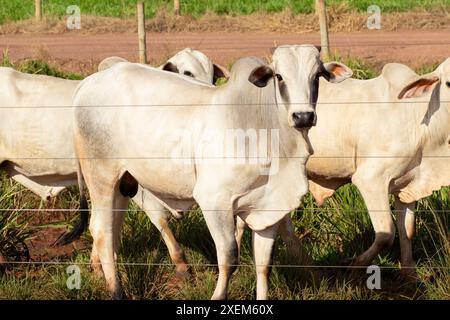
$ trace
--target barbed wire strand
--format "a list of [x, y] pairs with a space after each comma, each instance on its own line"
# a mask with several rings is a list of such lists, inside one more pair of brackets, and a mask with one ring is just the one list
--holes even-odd
[[[170, 156], [152, 157], [83, 157], [78, 158], [74, 157], [5, 157], [3, 158], [10, 161], [15, 160], [61, 160], [59, 161], [68, 160], [199, 160], [197, 161], [206, 160], [237, 159], [260, 159], [264, 160], [275, 159], [367, 159], [410, 159], [417, 158], [414, 156], [366, 156], [362, 155], [360, 156], [285, 156], [279, 157], [275, 156], [265, 157], [210, 157], [201, 156], [195, 157], [174, 157]], [[442, 159], [450, 158], [450, 155], [434, 155], [432, 156], [420, 156], [420, 158], [437, 159]], [[200, 166], [203, 163], [199, 163]], [[254, 165], [258, 165], [255, 162]]]
[[[266, 265], [246, 264], [231, 264], [227, 266], [240, 267], [251, 267], [266, 266], [280, 268], [319, 268], [346, 269], [366, 269], [370, 266], [356, 266], [348, 265], [350, 266], [334, 265], [327, 266], [319, 265], [305, 265], [283, 264], [270, 264]], [[91, 265], [91, 262], [80, 262], [58, 261], [6, 261], [2, 264], [21, 265]], [[169, 266], [173, 267], [176, 264], [168, 263], [151, 263], [129, 262], [114, 262], [114, 264], [122, 266]], [[185, 265], [193, 267], [219, 267], [219, 264], [207, 263], [188, 263]], [[376, 266], [382, 269], [414, 269], [417, 267], [412, 267], [384, 266]], [[429, 269], [446, 270], [450, 270], [450, 266], [446, 267], [431, 266], [423, 268]]]
[[[427, 46], [450, 46], [450, 43], [444, 42], [404, 42], [406, 43], [390, 42], [383, 43], [375, 42], [347, 43], [343, 44], [338, 44], [331, 41], [330, 46], [332, 48], [342, 48], [375, 47], [404, 47]], [[266, 45], [246, 46], [235, 46], [235, 42], [229, 41], [220, 41], [220, 46], [207, 46], [203, 47], [200, 45], [187, 45], [187, 47], [174, 47], [169, 49], [173, 51], [180, 51], [188, 47], [195, 50], [221, 51], [234, 50], [232, 51], [259, 49], [266, 49], [268, 54], [270, 54], [270, 49], [276, 47], [270, 44]], [[163, 40], [152, 42], [150, 41], [145, 50], [136, 49], [132, 50], [116, 49], [112, 48], [103, 52], [105, 55], [121, 53], [127, 54], [140, 53], [146, 51], [147, 53], [157, 49], [162, 46], [166, 47], [171, 45], [171, 43]], [[69, 43], [64, 46], [64, 50], [53, 49], [54, 52], [61, 51], [65, 52], [70, 51], [71, 46], [72, 48], [79, 47], [79, 44], [71, 44]], [[293, 45], [306, 44], [312, 44], [310, 45], [320, 46], [320, 43], [313, 41], [308, 42], [302, 41], [301, 42]], [[95, 50], [84, 50], [83, 53], [93, 53], [100, 54], [104, 51]], [[270, 41], [275, 42], [284, 43], [284, 39], [275, 39], [275, 38]], [[208, 41], [207, 39], [196, 40], [196, 42]], [[0, 48], [8, 48], [8, 45], [2, 45]], [[223, 46], [228, 43], [234, 46]], [[20, 49], [20, 47], [14, 47], [14, 49]], [[285, 41], [289, 43], [293, 41]]]
[[[299, 208], [299, 209], [290, 210], [286, 209], [253, 209], [248, 211], [257, 212], [299, 212], [299, 211], [303, 212], [307, 211], [318, 212], [346, 212], [363, 213], [367, 213], [369, 210], [355, 209], [325, 209], [319, 208], [303, 209]], [[51, 213], [68, 212], [72, 212], [76, 213], [80, 211], [80, 209], [58, 209], [50, 208], [52, 209], [38, 208], [18, 208], [14, 209], [2, 208], [0, 212], [13, 212], [22, 211]], [[113, 212], [151, 212], [165, 210], [163, 209], [104, 209]], [[442, 209], [419, 209], [413, 211], [416, 213], [427, 212], [446, 213], [450, 213], [450, 207], [448, 210]], [[203, 211], [221, 212], [225, 211], [229, 211], [229, 209], [203, 209]], [[375, 210], [377, 209], [369, 211], [374, 212], [384, 212], [391, 211], [395, 213], [402, 210]], [[244, 210], [236, 210], [237, 213], [244, 212], [249, 212]], [[185, 210], [184, 212], [188, 213], [188, 212], [196, 209]], [[96, 209], [97, 212], [103, 209]]]
[[[78, 109], [85, 108], [91, 109], [92, 108], [158, 108], [178, 107], [182, 108], [195, 107], [228, 106], [248, 106], [271, 107], [276, 107], [277, 103], [203, 103], [205, 104], [200, 103], [194, 104], [185, 103], [181, 104], [134, 104], [112, 105], [81, 105], [77, 106], [67, 105], [31, 105], [25, 106], [21, 105], [11, 106], [1, 106], [0, 110], [7, 109], [70, 109], [74, 108]], [[317, 102], [316, 105], [347, 105], [352, 106], [369, 105], [404, 104], [402, 105], [417, 104], [429, 104], [430, 100], [420, 101], [410, 101], [404, 100], [402, 101], [357, 101], [335, 102]], [[310, 105], [310, 102], [289, 102], [289, 105]], [[450, 103], [450, 100], [440, 100], [440, 104]]]

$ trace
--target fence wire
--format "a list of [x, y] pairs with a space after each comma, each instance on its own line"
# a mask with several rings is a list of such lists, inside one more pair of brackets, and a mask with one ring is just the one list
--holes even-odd
[[[450, 42], [430, 42], [386, 43], [364, 42], [365, 43], [329, 44], [333, 48], [390, 47], [445, 46], [450, 46]], [[178, 104], [125, 105], [83, 106], [77, 106], [76, 108], [89, 108], [158, 107], [184, 107], [252, 105], [273, 107], [277, 104], [259, 104], [255, 103], [235, 104]], [[265, 265], [245, 264], [236, 264], [230, 266], [241, 267], [248, 267], [267, 266], [276, 268], [331, 269], [366, 269], [367, 266], [324, 265], [274, 264]], [[227, 42], [222, 41], [220, 46], [191, 46], [192, 49], [210, 51], [224, 51], [269, 50], [270, 46], [236, 46], [232, 41], [233, 46], [226, 46]], [[361, 102], [349, 101], [347, 102], [320, 102], [316, 105], [343, 105], [356, 106], [364, 104], [374, 105], [395, 104], [419, 104], [430, 103], [426, 101], [367, 101]], [[89, 266], [91, 262], [59, 261], [13, 261], [5, 260], [0, 265], [76, 265]], [[12, 209], [0, 208], [0, 212], [12, 212], [23, 211], [37, 213], [79, 212], [79, 209], [66, 209], [24, 208]], [[368, 210], [348, 209], [302, 208], [294, 211], [301, 212], [344, 212], [367, 213]], [[116, 262], [120, 266], [135, 266], [148, 267], [152, 266], [167, 267], [174, 267], [172, 263]], [[34, 106], [2, 106], [1, 109], [47, 109], [74, 108], [74, 106], [48, 106], [36, 105]], [[156, 159], [160, 160], [167, 159], [196, 159], [184, 157], [121, 157], [119, 158], [84, 158], [93, 160], [104, 159], [128, 159], [147, 160]], [[78, 158], [50, 157], [46, 158], [32, 157], [15, 157], [10, 160], [75, 160]], [[144, 50], [116, 50], [112, 49], [104, 53], [105, 55], [139, 53]], [[450, 210], [416, 209], [416, 214], [433, 212], [437, 213], [450, 214]], [[385, 156], [370, 155], [366, 156], [358, 156], [358, 158], [413, 158], [413, 156]], [[220, 264], [208, 263], [188, 263], [187, 266], [194, 267], [218, 267]], [[159, 41], [154, 43], [150, 42], [147, 46], [147, 52], [154, 51], [156, 46], [171, 44], [163, 41]], [[385, 266], [376, 266], [382, 269], [412, 269], [415, 267]], [[425, 269], [450, 270], [450, 267], [426, 266], [420, 266]], [[143, 212], [139, 209], [114, 209], [113, 212]], [[321, 156], [313, 158], [354, 158], [354, 156]], [[201, 157], [207, 159], [240, 158], [250, 158], [248, 157]], [[450, 158], [450, 156], [423, 156], [421, 158]], [[272, 209], [270, 210], [251, 210], [268, 212], [287, 211], [280, 209]], [[91, 53], [100, 54], [98, 50], [84, 50], [83, 53]], [[147, 212], [162, 211], [158, 209], [146, 209]], [[305, 157], [271, 157], [275, 158], [307, 158]], [[182, 50], [186, 47], [177, 47], [170, 50]], [[386, 210], [369, 210], [373, 212], [386, 212]], [[294, 103], [290, 105], [301, 105], [309, 103]], [[273, 42], [281, 42], [281, 39], [274, 39]], [[219, 209], [207, 210], [210, 211], [225, 211]], [[446, 99], [440, 103], [450, 103]], [[68, 44], [69, 52], [72, 45]], [[262, 157], [249, 157], [253, 159]], [[0, 47], [8, 47], [7, 44]]]
[[[331, 265], [327, 266], [323, 265], [308, 265], [286, 264], [270, 264], [266, 265], [252, 264], [230, 264], [225, 266], [238, 267], [265, 267], [265, 266], [277, 268], [298, 268], [309, 269], [307, 268], [318, 269], [326, 268], [335, 269], [367, 269], [369, 266], [357, 266]], [[59, 261], [5, 261], [4, 264], [19, 265], [73, 265], [90, 266], [91, 262], [81, 262]], [[147, 266], [172, 267], [176, 264], [168, 263], [151, 263], [129, 262], [116, 262], [113, 264], [120, 266]], [[222, 265], [210, 263], [188, 263], [184, 265], [192, 267], [219, 267]], [[405, 269], [415, 269], [415, 267], [385, 266], [376, 266], [382, 269], [393, 269], [398, 270]], [[430, 267], [424, 267], [425, 269], [450, 270], [450, 267], [428, 266]]]

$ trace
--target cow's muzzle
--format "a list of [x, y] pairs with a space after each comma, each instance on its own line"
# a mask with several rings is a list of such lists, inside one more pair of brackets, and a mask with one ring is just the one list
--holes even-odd
[[314, 112], [296, 112], [292, 114], [293, 121], [294, 123], [294, 127], [298, 129], [311, 128], [309, 127], [315, 126], [316, 122], [316, 113]]

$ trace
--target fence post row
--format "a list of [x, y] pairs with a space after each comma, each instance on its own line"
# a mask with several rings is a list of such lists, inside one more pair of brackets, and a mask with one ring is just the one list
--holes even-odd
[[330, 56], [329, 42], [327, 17], [325, 4], [325, 0], [316, 0], [316, 13], [319, 15], [320, 32], [322, 51], [322, 56], [324, 60], [328, 60]]
[[147, 64], [146, 45], [146, 40], [145, 23], [144, 6], [144, 2], [141, 0], [137, 2], [137, 11], [138, 29], [139, 51], [139, 62], [143, 64]]
[[35, 0], [35, 20], [37, 21], [41, 21], [42, 17], [42, 1], [40, 0]]

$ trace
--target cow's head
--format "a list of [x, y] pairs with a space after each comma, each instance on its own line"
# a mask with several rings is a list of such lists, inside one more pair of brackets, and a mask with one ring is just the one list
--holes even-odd
[[318, 97], [319, 87], [319, 78], [322, 77], [330, 82], [338, 83], [352, 76], [352, 71], [345, 65], [337, 62], [321, 63], [319, 49], [312, 45], [293, 45], [291, 46], [281, 46], [276, 48], [273, 52], [273, 61], [271, 67], [263, 66], [254, 69], [250, 75], [249, 81], [259, 87], [265, 87], [271, 79], [274, 79], [277, 99], [277, 104], [285, 107], [288, 113], [288, 122], [290, 126], [299, 129], [307, 129], [316, 124], [316, 116], [315, 109]]
[[402, 89], [398, 96], [398, 99], [415, 98], [421, 97], [428, 93], [430, 93], [440, 84], [440, 101], [450, 101], [450, 58], [447, 58], [435, 71], [429, 74], [421, 76], [416, 80], [410, 83]]
[[168, 60], [165, 64], [161, 66], [161, 69], [171, 72], [179, 73], [213, 85], [219, 77], [229, 77], [229, 73], [227, 69], [219, 65], [215, 64], [205, 55], [202, 52], [188, 48], [186, 48], [179, 52], [174, 56]]

